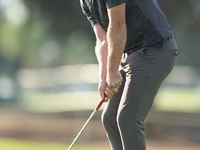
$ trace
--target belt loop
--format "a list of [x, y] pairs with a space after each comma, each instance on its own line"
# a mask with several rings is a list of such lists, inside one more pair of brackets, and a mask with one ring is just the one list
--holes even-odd
[[167, 36], [169, 37], [163, 38], [163, 41], [167, 41], [167, 40], [175, 38], [174, 37], [172, 33], [171, 35]]
[[126, 53], [129, 55], [134, 52], [132, 51], [127, 51]]

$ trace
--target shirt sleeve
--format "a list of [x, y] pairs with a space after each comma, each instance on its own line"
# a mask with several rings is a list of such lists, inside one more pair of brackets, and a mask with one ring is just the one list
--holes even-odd
[[88, 5], [90, 5], [86, 3], [85, 0], [80, 0], [80, 4], [83, 12], [86, 16], [87, 18], [90, 22], [93, 27], [95, 25], [98, 24], [91, 12]]
[[111, 8], [121, 4], [124, 3], [128, 2], [128, 0], [106, 0], [106, 6], [109, 8]]

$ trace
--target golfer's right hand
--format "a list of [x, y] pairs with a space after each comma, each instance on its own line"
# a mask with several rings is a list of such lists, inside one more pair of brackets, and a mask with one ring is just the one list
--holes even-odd
[[117, 93], [120, 86], [122, 82], [122, 76], [120, 72], [121, 71], [116, 70], [118, 71], [108, 71], [107, 76], [107, 86], [113, 93]]

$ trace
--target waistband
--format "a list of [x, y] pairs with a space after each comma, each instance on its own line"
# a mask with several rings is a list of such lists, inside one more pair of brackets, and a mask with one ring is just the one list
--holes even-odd
[[167, 36], [169, 37], [163, 38], [163, 41], [167, 41], [167, 40], [175, 38], [174, 37], [174, 35], [172, 33], [171, 35]]
[[[162, 41], [166, 41], [174, 38], [174, 35], [172, 34], [167, 37], [162, 39], [164, 40]], [[124, 52], [127, 53], [129, 55], [135, 51], [126, 51], [128, 52]]]

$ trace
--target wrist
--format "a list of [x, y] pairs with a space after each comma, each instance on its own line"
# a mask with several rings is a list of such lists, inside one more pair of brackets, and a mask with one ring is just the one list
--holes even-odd
[[106, 79], [100, 79], [100, 81], [98, 82], [102, 83], [106, 83]]
[[111, 75], [109, 74], [114, 74], [119, 71], [117, 70], [119, 69], [110, 69], [106, 72], [109, 72], [106, 74]]
[[99, 78], [101, 82], [106, 82], [107, 74], [107, 72], [106, 67], [104, 67], [100, 65], [99, 70], [100, 68], [99, 73]]
[[113, 59], [109, 59], [110, 61], [108, 61], [107, 68], [107, 72], [112, 74], [113, 73], [117, 72], [119, 68], [119, 66], [118, 62], [114, 61], [111, 61]]

